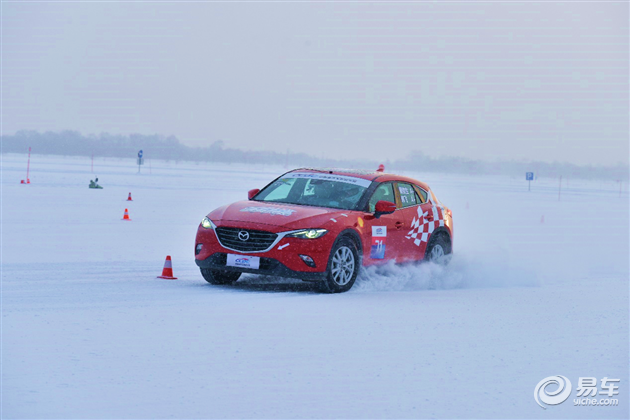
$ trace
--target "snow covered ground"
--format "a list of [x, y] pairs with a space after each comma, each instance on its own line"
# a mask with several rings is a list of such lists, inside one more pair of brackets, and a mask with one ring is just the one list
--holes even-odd
[[[263, 186], [285, 169], [280, 167], [152, 161], [138, 175], [134, 160], [95, 159], [95, 174], [91, 174], [89, 158], [32, 156], [30, 185], [18, 184], [25, 176], [25, 155], [2, 155], [2, 418], [583, 418], [629, 418], [629, 201], [616, 182], [564, 180], [559, 201], [557, 180], [537, 179], [528, 193], [525, 179], [454, 176], [406, 173], [431, 184], [438, 197], [454, 211], [455, 253], [451, 265], [389, 266], [366, 270], [350, 293], [335, 295], [318, 294], [305, 282], [247, 276], [231, 287], [210, 286], [200, 276], [193, 257], [194, 236], [201, 217], [217, 206], [246, 197], [247, 190]], [[619, 378], [619, 406], [593, 407], [573, 406], [579, 377]], [[570, 379], [574, 390], [566, 402], [543, 410], [533, 399], [535, 385], [544, 378], [560, 374]], [[158, 280], [166, 254], [171, 255], [177, 281]], [[104, 190], [89, 190], [86, 185], [97, 174]], [[129, 209], [132, 222], [121, 221], [125, 207]], [[130, 191], [134, 202], [125, 202]]]

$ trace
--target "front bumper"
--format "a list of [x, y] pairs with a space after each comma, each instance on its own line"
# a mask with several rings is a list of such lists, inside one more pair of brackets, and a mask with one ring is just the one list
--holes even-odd
[[227, 257], [227, 253], [217, 252], [203, 260], [197, 259], [195, 261], [200, 268], [213, 269], [227, 271], [284, 277], [291, 278], [295, 278], [307, 281], [320, 281], [325, 280], [327, 272], [309, 272], [292, 270], [276, 259], [264, 257], [260, 257], [260, 268], [256, 269], [228, 266], [226, 265]]
[[[272, 275], [305, 279], [320, 279], [325, 278], [327, 269], [328, 261], [335, 237], [329, 233], [320, 238], [314, 240], [287, 237], [283, 237], [267, 250], [259, 252], [245, 252], [224, 247], [218, 240], [215, 229], [204, 229], [201, 225], [198, 229], [195, 244], [195, 260], [199, 267]], [[243, 267], [226, 267], [226, 254], [231, 254], [260, 257], [262, 265], [260, 269], [247, 269]], [[225, 227], [241, 227], [247, 229], [268, 230], [263, 226], [258, 226], [254, 224], [250, 224], [245, 227], [228, 225]], [[314, 267], [308, 265], [301, 259], [300, 255], [310, 256], [314, 263]], [[201, 249], [197, 250], [200, 245]]]

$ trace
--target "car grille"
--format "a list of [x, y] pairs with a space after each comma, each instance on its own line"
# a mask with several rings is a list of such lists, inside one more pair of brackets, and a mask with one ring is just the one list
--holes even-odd
[[[263, 251], [269, 248], [277, 238], [278, 235], [274, 233], [263, 231], [246, 229], [223, 227], [217, 227], [215, 230], [220, 243], [225, 247], [236, 250], [246, 252]], [[239, 233], [244, 231], [249, 235], [248, 239], [244, 241], [239, 238]]]

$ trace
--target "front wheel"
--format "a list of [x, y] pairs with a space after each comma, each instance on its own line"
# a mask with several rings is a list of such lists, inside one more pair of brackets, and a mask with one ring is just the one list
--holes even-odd
[[360, 261], [358, 252], [354, 243], [350, 239], [342, 238], [336, 242], [332, 249], [329, 261], [327, 277], [322, 285], [323, 291], [330, 293], [338, 293], [350, 290], [354, 283], [358, 274], [360, 267]]
[[239, 272], [234, 272], [221, 270], [217, 270], [204, 268], [200, 268], [201, 273], [204, 278], [208, 283], [216, 285], [220, 285], [229, 284], [233, 283], [237, 281], [242, 274]]

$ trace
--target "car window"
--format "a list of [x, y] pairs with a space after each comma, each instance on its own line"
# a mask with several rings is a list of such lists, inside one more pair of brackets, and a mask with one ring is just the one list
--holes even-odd
[[407, 183], [398, 183], [397, 185], [400, 196], [401, 202], [403, 208], [413, 206], [419, 204], [419, 200], [417, 196], [415, 191], [411, 185]]
[[421, 203], [423, 204], [427, 202], [427, 197], [428, 195], [426, 191], [416, 185], [414, 185], [414, 187], [419, 196], [420, 200]]
[[255, 201], [261, 201], [292, 204], [354, 210], [372, 181], [342, 175], [311, 173], [291, 172], [266, 187], [255, 197]]
[[312, 180], [308, 180], [305, 187], [303, 194], [303, 197], [314, 196], [315, 194], [315, 189], [316, 187]]
[[393, 187], [392, 183], [383, 183], [377, 187], [369, 201], [369, 212], [375, 212], [375, 206], [377, 202], [382, 200], [391, 202], [396, 204]]
[[280, 201], [285, 200], [288, 196], [296, 180], [295, 178], [283, 179], [279, 179], [274, 182], [271, 187], [271, 191], [265, 196], [265, 201]]

